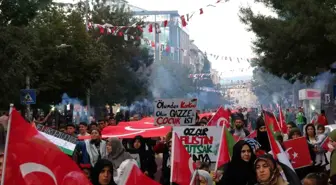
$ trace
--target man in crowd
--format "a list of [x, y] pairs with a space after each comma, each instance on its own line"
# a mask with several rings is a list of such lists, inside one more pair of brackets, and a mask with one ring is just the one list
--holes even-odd
[[75, 125], [71, 124], [68, 124], [66, 128], [66, 133], [72, 136], [77, 137], [75, 133], [76, 129]]
[[243, 114], [235, 113], [231, 115], [231, 117], [233, 121], [234, 125], [234, 129], [233, 129], [229, 132], [232, 132], [230, 133], [240, 138], [244, 138], [249, 135], [249, 131], [248, 130], [244, 128], [244, 117], [241, 115]]
[[87, 131], [88, 128], [87, 123], [83, 122], [80, 122], [79, 125], [79, 132], [78, 136], [86, 136], [90, 135]]

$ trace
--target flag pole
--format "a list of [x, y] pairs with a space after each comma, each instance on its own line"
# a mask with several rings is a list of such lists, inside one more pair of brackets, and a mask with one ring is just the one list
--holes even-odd
[[4, 156], [3, 165], [1, 171], [2, 169], [1, 185], [4, 185], [5, 173], [7, 159], [8, 153], [8, 148], [9, 136], [11, 128], [12, 113], [13, 107], [14, 109], [14, 104], [10, 104], [9, 115], [8, 123], [7, 127], [7, 131], [5, 143], [5, 147]]
[[170, 159], [171, 167], [170, 171], [171, 169], [170, 179], [170, 183], [171, 185], [173, 184], [172, 180], [173, 182], [173, 169], [174, 169], [173, 167], [174, 163], [173, 159], [174, 161], [174, 155], [175, 151], [174, 150], [176, 142], [175, 144], [175, 136], [176, 138], [175, 133], [176, 132], [172, 131], [172, 139], [171, 150]]

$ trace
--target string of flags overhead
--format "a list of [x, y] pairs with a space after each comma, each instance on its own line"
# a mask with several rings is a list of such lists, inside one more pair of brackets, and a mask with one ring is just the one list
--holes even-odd
[[[201, 8], [197, 11], [194, 11], [186, 14], [179, 17], [172, 17], [168, 20], [151, 22], [145, 22], [145, 24], [143, 24], [143, 20], [150, 16], [148, 15], [143, 17], [138, 23], [134, 23], [133, 25], [129, 26], [118, 26], [107, 23], [103, 25], [99, 24], [94, 24], [91, 22], [88, 23], [88, 28], [97, 27], [99, 28], [101, 33], [105, 33], [104, 29], [107, 29], [107, 34], [109, 33], [121, 36], [123, 36], [126, 31], [127, 34], [127, 30], [132, 27], [135, 27], [142, 31], [143, 31], [143, 28], [147, 28], [149, 33], [153, 32], [154, 28], [157, 34], [161, 33], [161, 31], [160, 27], [166, 27], [170, 25], [178, 25], [179, 21], [181, 21], [182, 26], [185, 27], [189, 24], [188, 23], [192, 17], [197, 13], [195, 12], [199, 12], [199, 16], [200, 15], [204, 14], [204, 9], [206, 8]], [[216, 7], [216, 5], [222, 2], [226, 2], [229, 0], [217, 0], [216, 3], [210, 4], [209, 4], [205, 7]]]
[[[199, 15], [203, 15], [205, 11], [203, 11], [207, 8], [216, 7], [217, 5], [217, 4], [226, 2], [229, 0], [218, 0], [214, 3], [210, 4], [209, 3], [206, 7], [200, 8], [198, 10], [190, 12], [184, 15], [182, 15], [179, 17], [173, 17], [168, 20], [168, 19], [162, 21], [148, 22], [147, 21], [148, 26], [145, 27], [148, 28], [148, 32], [152, 32], [155, 30], [152, 28], [155, 28], [156, 34], [161, 33], [160, 27], [166, 27], [170, 25], [178, 25], [179, 21], [181, 22], [182, 27], [186, 27], [190, 21], [193, 16], [197, 14]], [[145, 17], [141, 19], [143, 20], [149, 16], [145, 16]]]
[[[143, 30], [141, 26], [140, 25], [126, 26], [114, 26], [110, 24], [98, 24], [91, 23], [87, 26], [91, 30], [98, 30], [99, 34], [104, 35], [110, 35], [124, 37], [124, 40], [128, 41], [129, 40], [139, 40], [145, 45], [154, 48], [156, 47], [156, 49], [161, 51], [161, 52], [165, 51], [167, 53], [173, 54], [178, 52], [182, 52], [184, 56], [190, 56], [190, 51], [191, 50], [178, 47], [170, 46], [166, 43], [161, 43], [150, 40], [146, 38], [141, 38], [138, 34], [137, 36], [137, 31], [142, 32]], [[216, 59], [221, 58], [224, 60], [229, 61], [237, 61], [239, 62], [244, 60], [249, 61], [251, 60], [249, 58], [239, 57], [227, 56], [223, 56], [212, 54], [208, 54], [206, 55], [217, 57]], [[248, 70], [242, 69], [237, 69], [233, 70], [225, 71], [226, 72], [230, 72], [239, 71], [243, 72]]]

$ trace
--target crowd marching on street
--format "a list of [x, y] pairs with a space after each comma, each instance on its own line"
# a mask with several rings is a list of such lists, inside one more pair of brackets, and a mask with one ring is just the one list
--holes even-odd
[[[262, 110], [244, 108], [228, 109], [220, 108], [216, 111], [201, 112], [197, 111], [195, 124], [188, 127], [190, 133], [195, 132], [191, 138], [201, 137], [213, 127], [220, 131], [218, 150], [214, 160], [196, 159], [192, 157], [194, 152], [187, 147], [186, 137], [178, 135], [174, 127], [169, 129], [165, 135], [159, 133], [152, 137], [148, 137], [142, 131], [129, 137], [123, 135], [108, 137], [107, 130], [119, 129], [122, 124], [132, 124], [137, 129], [136, 124], [142, 120], [155, 120], [138, 114], [127, 117], [123, 111], [119, 112], [117, 116], [112, 113], [101, 120], [68, 124], [57, 131], [76, 138], [73, 153], [58, 152], [57, 156], [67, 156], [63, 162], [61, 157], [51, 158], [53, 150], [50, 143], [41, 146], [31, 138], [35, 134], [42, 133], [40, 128], [53, 128], [47, 122], [45, 117], [39, 117], [29, 124], [25, 122], [17, 111], [10, 116], [4, 114], [1, 118], [1, 142], [4, 143], [5, 129], [9, 134], [9, 141], [7, 145], [7, 155], [2, 154], [0, 163], [4, 170], [1, 174], [6, 185], [21, 182], [13, 173], [21, 173], [25, 182], [32, 178], [38, 184], [49, 184], [50, 179], [46, 182], [37, 182], [47, 177], [39, 178], [39, 174], [35, 174], [34, 177], [28, 176], [29, 172], [23, 173], [22, 165], [13, 164], [23, 155], [29, 156], [29, 146], [15, 145], [14, 141], [19, 140], [20, 128], [26, 128], [21, 139], [23, 143], [31, 142], [39, 148], [36, 153], [41, 152], [50, 156], [49, 163], [58, 165], [59, 170], [70, 171], [81, 169], [83, 175], [73, 176], [75, 184], [89, 184], [89, 180], [93, 185], [155, 184], [168, 185], [172, 184], [185, 185], [256, 185], [301, 185], [321, 185], [336, 184], [336, 130], [327, 129], [328, 121], [323, 110], [311, 120], [307, 120], [302, 108], [289, 108], [284, 111]], [[220, 109], [229, 114], [229, 122], [213, 125], [218, 116], [227, 117], [223, 114], [220, 115]], [[55, 171], [51, 170], [55, 177], [54, 181], [57, 185], [60, 177], [67, 184]], [[192, 127], [206, 129], [204, 132], [192, 129]], [[204, 137], [202, 142], [195, 147], [199, 149], [205, 142]], [[23, 153], [19, 156], [11, 156], [16, 151]], [[11, 128], [6, 124], [10, 120]], [[146, 127], [142, 125], [145, 129], [159, 126]], [[8, 160], [3, 160], [6, 155]]]

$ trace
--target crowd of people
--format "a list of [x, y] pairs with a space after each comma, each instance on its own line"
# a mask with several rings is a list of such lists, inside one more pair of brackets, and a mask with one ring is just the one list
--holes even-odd
[[[309, 154], [312, 160], [312, 165], [293, 170], [292, 169], [273, 158], [265, 123], [263, 116], [255, 112], [247, 111], [247, 109], [240, 109], [236, 112], [231, 114], [231, 123], [230, 134], [243, 138], [234, 145], [230, 163], [220, 166], [214, 172], [213, 164], [196, 161], [197, 169], [194, 173], [198, 175], [199, 184], [204, 185], [253, 185], [257, 184], [262, 185], [297, 185], [301, 184], [308, 185], [321, 185], [336, 184], [336, 155], [332, 147], [336, 149], [336, 130], [328, 133], [325, 128], [328, 123], [326, 119], [318, 118], [308, 123], [304, 117], [303, 110], [299, 109], [295, 116], [290, 115], [288, 109], [285, 114], [289, 131], [287, 134], [277, 134], [276, 138], [279, 142], [281, 146], [284, 141], [301, 137], [305, 137], [309, 147]], [[90, 123], [81, 122], [77, 125], [69, 124], [64, 128], [60, 128], [59, 130], [74, 136], [91, 136], [90, 139], [78, 141], [74, 154], [70, 156], [79, 166], [91, 181], [93, 185], [109, 185], [118, 184], [127, 165], [134, 164], [138, 166], [144, 174], [163, 185], [170, 185], [171, 164], [172, 132], [168, 133], [165, 137], [149, 138], [145, 138], [138, 136], [130, 139], [108, 138], [102, 138], [101, 132], [105, 127], [118, 125], [118, 123], [112, 115], [105, 119]], [[321, 142], [328, 137], [330, 138], [332, 146], [329, 152], [320, 146]], [[197, 115], [197, 122], [195, 126], [206, 126], [211, 117], [205, 117], [201, 118]], [[255, 129], [257, 133], [255, 138], [247, 138], [250, 134], [248, 127], [249, 123]], [[141, 119], [138, 115], [130, 119], [136, 120]], [[330, 159], [325, 155], [331, 151]], [[37, 124], [45, 124], [41, 122]]]

